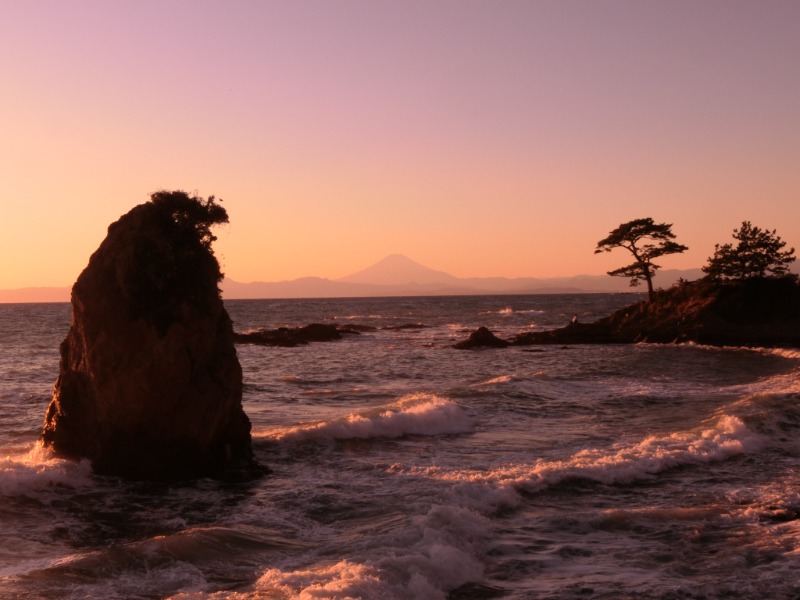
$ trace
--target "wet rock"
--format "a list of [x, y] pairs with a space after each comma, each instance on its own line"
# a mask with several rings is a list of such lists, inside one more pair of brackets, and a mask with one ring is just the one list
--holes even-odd
[[484, 347], [501, 348], [509, 346], [510, 342], [497, 337], [486, 327], [482, 327], [470, 334], [468, 339], [457, 343], [452, 347], [459, 349], [468, 349]]
[[97, 472], [146, 479], [171, 479], [222, 474], [234, 471], [258, 471], [251, 448], [250, 423], [242, 408], [242, 371], [234, 348], [232, 325], [217, 288], [222, 276], [211, 248], [210, 226], [227, 220], [227, 212], [211, 198], [204, 200], [179, 192], [158, 192], [145, 204], [136, 207], [110, 226], [106, 237], [72, 288], [72, 324], [61, 348], [60, 370], [42, 432], [42, 442], [64, 458], [89, 459]]

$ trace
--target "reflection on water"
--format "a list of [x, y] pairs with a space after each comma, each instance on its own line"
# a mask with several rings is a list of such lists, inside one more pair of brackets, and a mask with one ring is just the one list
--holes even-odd
[[[457, 351], [449, 347], [482, 324], [507, 338], [524, 329], [562, 326], [574, 313], [587, 322], [631, 301], [630, 295], [548, 296], [251, 301], [227, 302], [237, 330], [303, 325], [312, 322], [344, 322], [376, 326], [377, 331], [298, 348], [238, 347], [245, 376], [245, 409], [253, 422], [255, 455], [273, 471], [258, 482], [241, 483], [201, 480], [172, 484], [132, 483], [92, 474], [86, 464], [56, 460], [34, 446], [58, 367], [58, 346], [69, 325], [69, 305], [0, 305], [0, 598], [347, 598], [682, 598], [799, 597], [798, 568], [800, 357], [796, 352], [651, 345]], [[424, 329], [379, 328], [424, 322]]]

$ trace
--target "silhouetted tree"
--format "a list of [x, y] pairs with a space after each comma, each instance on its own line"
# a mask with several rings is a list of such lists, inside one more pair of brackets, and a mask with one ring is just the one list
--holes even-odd
[[186, 230], [193, 232], [197, 239], [207, 250], [211, 251], [211, 243], [217, 239], [209, 230], [212, 225], [230, 222], [225, 209], [216, 203], [215, 195], [210, 196], [206, 199], [195, 196], [190, 196], [184, 191], [170, 191], [162, 190], [151, 194], [151, 202], [161, 210], [169, 214], [175, 223]]
[[158, 325], [159, 331], [166, 331], [170, 324], [177, 321], [186, 301], [214, 308], [214, 298], [209, 289], [219, 292], [218, 285], [224, 277], [212, 248], [212, 242], [217, 239], [210, 230], [214, 225], [228, 222], [227, 212], [213, 196], [204, 199], [179, 190], [173, 191], [161, 190], [152, 194], [149, 202], [134, 209], [142, 222], [139, 228], [137, 242], [130, 249], [132, 264], [125, 272], [127, 293], [131, 300], [132, 315], [146, 317]]
[[776, 234], [776, 230], [763, 230], [754, 226], [748, 221], [743, 221], [741, 227], [733, 230], [733, 238], [739, 242], [735, 246], [730, 243], [722, 245], [716, 244], [714, 255], [702, 269], [711, 280], [721, 281], [771, 277], [772, 278], [791, 276], [788, 265], [795, 261], [794, 248], [783, 250], [787, 244]]
[[675, 237], [671, 230], [672, 224], [655, 224], [652, 218], [643, 218], [630, 221], [622, 224], [611, 232], [608, 236], [598, 242], [595, 253], [608, 252], [618, 247], [626, 249], [633, 255], [635, 262], [629, 265], [607, 272], [612, 276], [629, 277], [631, 286], [638, 286], [642, 280], [646, 282], [650, 302], [654, 297], [654, 292], [652, 280], [656, 270], [660, 267], [651, 261], [666, 254], [681, 253], [689, 248], [673, 241]]

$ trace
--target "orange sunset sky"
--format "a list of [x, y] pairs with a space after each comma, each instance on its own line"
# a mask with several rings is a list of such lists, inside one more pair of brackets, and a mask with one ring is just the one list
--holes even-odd
[[416, 1], [0, 0], [0, 192], [2, 199], [0, 288], [71, 285], [103, 238], [108, 224], [159, 189], [179, 189], [223, 198], [232, 223], [217, 230], [216, 252], [227, 276], [239, 281], [274, 281], [313, 275], [337, 279], [395, 252], [457, 276], [545, 277], [603, 273], [628, 261], [620, 252], [594, 256], [595, 243], [621, 222], [647, 216], [670, 223], [687, 253], [662, 259], [663, 268], [698, 268], [744, 219], [778, 232], [792, 247], [800, 245], [800, 1], [648, 1]]

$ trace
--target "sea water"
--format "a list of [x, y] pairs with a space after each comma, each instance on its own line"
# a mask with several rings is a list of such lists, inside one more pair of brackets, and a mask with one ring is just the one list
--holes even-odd
[[320, 322], [374, 326], [376, 330], [336, 341], [292, 348], [240, 345], [237, 349], [244, 373], [244, 407], [252, 422], [255, 455], [272, 473], [251, 483], [200, 479], [169, 484], [126, 481], [94, 475], [86, 463], [56, 459], [36, 444], [58, 369], [58, 347], [69, 327], [69, 304], [0, 305], [0, 598], [345, 599], [798, 598], [800, 585], [800, 351], [776, 349], [718, 348], [695, 345], [586, 345], [457, 350], [450, 347], [483, 324], [502, 337], [597, 318], [640, 298], [624, 295], [595, 295], [226, 301], [237, 331]]

